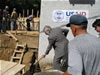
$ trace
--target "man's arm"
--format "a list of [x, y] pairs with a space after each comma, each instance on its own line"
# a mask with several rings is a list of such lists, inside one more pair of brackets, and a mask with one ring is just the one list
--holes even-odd
[[69, 31], [67, 28], [68, 27], [61, 27], [61, 29], [65, 36], [66, 37]]
[[46, 50], [45, 55], [48, 55], [50, 51], [51, 50], [54, 43], [54, 40], [50, 38], [48, 38], [49, 44]]
[[76, 47], [75, 43], [71, 43], [71, 45], [69, 42], [69, 48], [68, 61], [68, 67], [69, 65], [68, 70], [69, 75], [71, 74], [72, 75], [82, 75], [83, 66], [82, 63], [82, 59], [80, 54]]

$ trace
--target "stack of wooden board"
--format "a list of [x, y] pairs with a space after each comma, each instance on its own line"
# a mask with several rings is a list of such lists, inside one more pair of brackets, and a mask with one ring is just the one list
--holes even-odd
[[24, 71], [25, 65], [19, 64], [12, 62], [1, 60], [0, 61], [0, 75], [16, 75], [21, 72], [22, 74], [21, 75], [25, 74], [24, 73]]

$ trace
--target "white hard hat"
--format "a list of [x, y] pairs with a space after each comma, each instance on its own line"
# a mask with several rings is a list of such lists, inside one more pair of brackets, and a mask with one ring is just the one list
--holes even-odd
[[7, 6], [5, 6], [5, 8], [10, 8]]

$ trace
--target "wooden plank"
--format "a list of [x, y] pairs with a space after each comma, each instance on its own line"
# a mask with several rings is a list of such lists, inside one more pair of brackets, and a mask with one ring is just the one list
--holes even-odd
[[33, 32], [28, 32], [27, 35], [39, 35], [39, 32], [37, 31]]
[[[25, 65], [17, 64], [16, 66], [10, 69], [3, 74], [1, 75], [15, 75], [21, 71], [25, 68]], [[23, 75], [22, 73], [21, 75]]]
[[23, 55], [25, 53], [22, 53], [20, 59], [19, 63], [23, 62], [22, 61]]
[[14, 50], [13, 56], [12, 55], [11, 60], [9, 61], [13, 62], [13, 58], [12, 57], [15, 55], [15, 51]]
[[40, 18], [34, 18], [35, 23], [36, 22], [39, 22], [40, 20]]
[[[21, 34], [19, 33], [27, 34], [27, 31], [17, 31], [17, 34], [18, 33]], [[14, 34], [16, 33], [16, 31], [7, 31], [10, 32]]]
[[18, 40], [12, 33], [7, 31], [8, 34], [15, 40], [16, 40], [17, 43], [18, 41]]
[[19, 59], [19, 61], [21, 57], [12, 57], [12, 59]]
[[16, 46], [20, 47], [24, 47], [24, 45], [17, 44], [19, 45]]
[[[6, 70], [15, 65], [17, 64], [15, 63], [10, 63], [2, 61], [1, 64], [1, 71], [2, 69], [1, 73], [5, 72]], [[3, 65], [2, 66], [2, 64], [3, 64]], [[12, 65], [11, 66], [11, 64], [12, 64]]]
[[14, 51], [13, 55], [12, 56], [10, 61], [14, 62], [13, 61], [13, 58], [12, 58], [15, 54], [16, 52], [15, 51], [17, 48], [18, 43], [17, 43], [15, 48]]
[[[39, 32], [37, 31], [17, 31], [17, 35], [18, 34], [22, 34], [33, 35], [39, 35]], [[6, 31], [11, 33], [13, 34], [16, 33], [16, 31]]]
[[15, 50], [16, 53], [20, 53], [25, 52], [23, 50], [21, 51]]
[[6, 62], [2, 60], [1, 63], [1, 72], [0, 70], [1, 74], [5, 72], [9, 69], [15, 65], [17, 64], [15, 63], [6, 61]]
[[22, 51], [23, 51], [21, 54], [21, 56], [19, 62], [20, 64], [22, 61], [23, 57], [26, 46], [26, 43], [25, 43]]
[[21, 71], [25, 68], [25, 65], [23, 65], [11, 62], [2, 60], [0, 60], [1, 69], [0, 70], [0, 75], [14, 75]]

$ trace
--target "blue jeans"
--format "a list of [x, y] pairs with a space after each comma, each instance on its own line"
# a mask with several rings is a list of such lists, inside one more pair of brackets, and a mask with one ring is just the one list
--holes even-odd
[[3, 32], [6, 32], [6, 22], [3, 22], [2, 25], [1, 30], [2, 28]]

